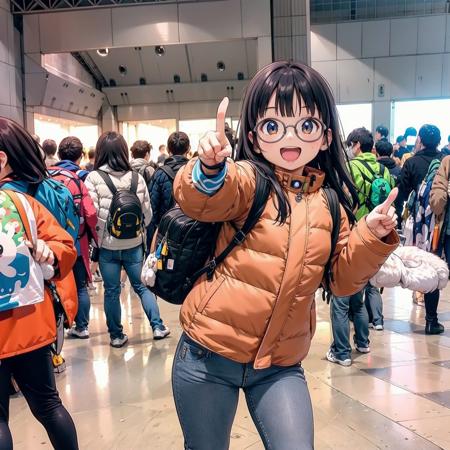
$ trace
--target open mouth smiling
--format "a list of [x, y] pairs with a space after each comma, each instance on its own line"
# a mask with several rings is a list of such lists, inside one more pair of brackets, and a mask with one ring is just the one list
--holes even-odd
[[301, 148], [297, 147], [282, 147], [280, 151], [281, 156], [285, 161], [289, 162], [293, 162], [297, 160], [300, 156], [302, 151]]

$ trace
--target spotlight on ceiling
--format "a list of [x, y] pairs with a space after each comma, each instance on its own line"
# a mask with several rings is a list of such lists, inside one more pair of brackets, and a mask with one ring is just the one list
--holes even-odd
[[102, 48], [104, 49], [99, 49], [97, 50], [97, 54], [102, 57], [104, 57], [108, 56], [109, 52], [109, 49], [107, 48]]
[[225, 65], [226, 64], [222, 61], [219, 61], [217, 64], [217, 68], [220, 72], [224, 72], [226, 68]]
[[139, 80], [139, 84], [142, 85], [146, 85], [146, 79], [143, 77], [142, 76]]
[[207, 74], [203, 73], [201, 75], [201, 81], [203, 82], [207, 82], [208, 80]]
[[242, 80], [244, 80], [244, 73], [242, 72], [238, 72], [237, 77], [237, 79], [241, 81]]
[[162, 46], [155, 46], [155, 51], [156, 55], [161, 56], [165, 55], [165, 48]]
[[179, 83], [181, 82], [181, 78], [180, 75], [176, 74], [173, 77], [174, 83]]
[[113, 87], [117, 86], [115, 79], [111, 79], [109, 80], [109, 84], [112, 88]]
[[119, 65], [118, 68], [120, 75], [124, 77], [127, 73], [127, 67], [123, 65]]

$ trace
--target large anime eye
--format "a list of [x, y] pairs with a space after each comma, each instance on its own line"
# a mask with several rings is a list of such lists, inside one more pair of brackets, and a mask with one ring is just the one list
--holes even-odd
[[279, 126], [277, 122], [273, 120], [267, 120], [262, 126], [262, 130], [264, 134], [271, 136], [273, 136], [277, 134], [279, 129]]
[[324, 128], [323, 124], [319, 121], [312, 118], [306, 118], [301, 120], [297, 125], [297, 133], [300, 138], [306, 142], [313, 142], [320, 138], [323, 134]]
[[2, 245], [0, 245], [0, 256], [4, 255], [3, 254], [4, 249]]

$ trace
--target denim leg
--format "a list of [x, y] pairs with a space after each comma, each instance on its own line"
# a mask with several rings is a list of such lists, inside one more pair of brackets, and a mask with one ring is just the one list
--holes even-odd
[[350, 297], [337, 297], [333, 296], [330, 309], [333, 338], [333, 342], [331, 346], [331, 349], [336, 358], [343, 360], [351, 358], [351, 348], [349, 340], [350, 327], [349, 326], [349, 313]]
[[184, 450], [228, 450], [230, 443], [230, 434], [238, 403], [239, 393], [239, 385], [242, 381], [243, 375], [243, 365], [222, 357], [211, 352], [182, 335], [175, 354], [172, 375], [173, 394], [178, 416], [183, 432], [185, 443]]
[[75, 319], [76, 328], [78, 331], [82, 331], [88, 328], [89, 321], [90, 305], [90, 299], [87, 288], [87, 275], [83, 260], [80, 256], [76, 262], [73, 271], [77, 287], [78, 301], [78, 310]]
[[360, 293], [355, 294], [350, 297], [350, 306], [353, 312], [354, 330], [355, 328], [354, 341], [355, 345], [359, 347], [369, 347], [369, 329], [368, 327], [369, 321], [367, 309], [365, 305], [363, 291], [359, 292]]
[[141, 281], [141, 274], [144, 255], [142, 246], [140, 246], [135, 248], [123, 251], [122, 252], [122, 260], [124, 268], [128, 276], [131, 286], [140, 299], [145, 313], [153, 330], [162, 327], [163, 323], [161, 319], [158, 305], [155, 296]]
[[366, 306], [369, 316], [369, 322], [373, 323], [373, 325], [384, 325], [383, 309], [382, 298], [378, 288], [375, 287], [368, 283], [365, 289], [365, 302]]
[[[280, 367], [274, 366], [263, 371], [257, 371], [255, 382], [244, 388], [248, 406], [250, 413], [262, 439], [266, 450], [312, 450], [314, 446], [314, 429], [312, 405], [303, 369], [300, 365], [288, 367]], [[263, 376], [262, 372], [268, 372], [267, 376]]]
[[120, 257], [120, 251], [113, 251], [105, 249], [100, 249], [99, 262], [99, 267], [103, 279], [104, 289], [104, 309], [106, 317], [108, 329], [111, 339], [119, 338], [123, 336], [123, 328], [121, 324], [120, 283], [121, 266]]

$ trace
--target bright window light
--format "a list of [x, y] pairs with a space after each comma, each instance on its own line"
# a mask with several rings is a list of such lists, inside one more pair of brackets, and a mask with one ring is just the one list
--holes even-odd
[[426, 100], [404, 101], [399, 101], [394, 103], [393, 113], [394, 123], [394, 138], [403, 134], [408, 127], [414, 127], [419, 131], [420, 127], [425, 124], [432, 124], [436, 126], [440, 129], [442, 138], [441, 142], [441, 146], [447, 143], [447, 138], [450, 134], [450, 99], [440, 99], [436, 100]]
[[337, 105], [337, 107], [344, 134], [343, 139], [345, 140], [352, 130], [357, 128], [364, 127], [371, 131], [372, 125], [372, 105], [369, 103], [362, 104], [345, 104]]

